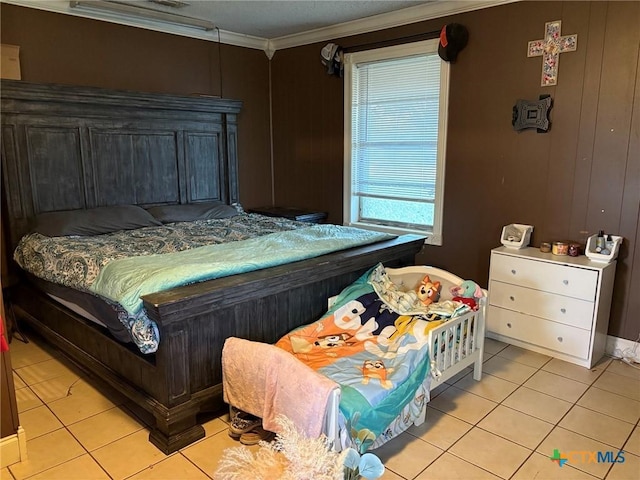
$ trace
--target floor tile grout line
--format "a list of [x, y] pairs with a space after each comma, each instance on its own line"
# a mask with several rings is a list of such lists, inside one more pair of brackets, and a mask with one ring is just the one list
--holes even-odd
[[[68, 459], [63, 462], [53, 465], [51, 465], [44, 469], [30, 474], [23, 478], [23, 480], [28, 480], [28, 479], [37, 475], [40, 475], [48, 471], [59, 467], [80, 457], [84, 455], [84, 453], [76, 456]], [[47, 433], [52, 433], [59, 430], [68, 430], [65, 425], [62, 427]], [[86, 452], [86, 448], [81, 444], [80, 445]], [[14, 464], [15, 465], [20, 465], [22, 462]], [[12, 472], [12, 476], [16, 477]], [[41, 438], [41, 436], [35, 438]]]
[[[541, 453], [534, 450], [530, 456], [527, 459], [512, 475], [508, 480], [510, 480], [521, 470], [524, 465], [529, 459], [535, 455], [540, 455], [546, 457], [545, 455]], [[588, 476], [594, 478], [592, 479], [604, 480], [589, 473], [582, 470], [576, 468], [571, 465], [566, 465], [570, 468], [584, 474], [588, 475]]]
[[[504, 379], [493, 374], [484, 372], [486, 375], [495, 376], [500, 379], [511, 383], [518, 386], [515, 390], [504, 399], [499, 402], [495, 402], [495, 400], [489, 399], [480, 395], [474, 393], [457, 387], [460, 390], [485, 399], [497, 403], [495, 406], [474, 424], [470, 424], [465, 420], [459, 420], [471, 425], [471, 429], [464, 434], [461, 438], [463, 438], [469, 431], [475, 427], [486, 432], [491, 433], [499, 437], [504, 439], [509, 442], [527, 449], [529, 448], [512, 441], [492, 432], [489, 432], [483, 428], [478, 425], [500, 405], [503, 405], [503, 403], [507, 398], [521, 387], [534, 375], [543, 369], [547, 365], [553, 360], [549, 359], [548, 361], [538, 367], [535, 373], [534, 373], [522, 382], [521, 383], [517, 383], [510, 380]], [[611, 391], [596, 387], [593, 385], [597, 380], [599, 378], [606, 372], [612, 363], [612, 362], [590, 383], [582, 382], [577, 382], [587, 385], [587, 389], [573, 402], [567, 402], [572, 404], [568, 411], [559, 419], [555, 425], [552, 423], [538, 418], [533, 416], [532, 417], [550, 424], [560, 428], [566, 429], [564, 427], [560, 427], [559, 423], [563, 420], [570, 411], [577, 405], [580, 400], [586, 393], [591, 388], [595, 388], [599, 390], [604, 391], [610, 394], [612, 394], [625, 399], [629, 399], [635, 401], [635, 399], [620, 394], [616, 392], [611, 392]], [[423, 472], [436, 461], [444, 455], [444, 453], [450, 453], [458, 458], [462, 458], [456, 455], [449, 450], [461, 439], [458, 440], [445, 449], [444, 450], [434, 445], [435, 447], [441, 450], [441, 453], [419, 473], [415, 476], [419, 476]], [[176, 452], [179, 453], [188, 461], [201, 471], [207, 476], [210, 477], [206, 472], [187, 457], [181, 452]], [[520, 470], [526, 461], [534, 454], [542, 454], [534, 449], [530, 455], [525, 460], [512, 475], [512, 476], [516, 474], [518, 470]], [[33, 390], [29, 384], [24, 386], [29, 387], [32, 392], [36, 397], [42, 401], [45, 406], [51, 411], [48, 403], [43, 401]], [[633, 433], [634, 429], [638, 427], [638, 422], [636, 422], [635, 427], [631, 431], [627, 438], [623, 444], [623, 448], [629, 440]], [[516, 360], [506, 357], [501, 357], [511, 362], [518, 363], [524, 365], [534, 368], [537, 368], [530, 365], [520, 363]], [[457, 380], [455, 384], [447, 384], [447, 389], [454, 386], [468, 375], [468, 374]], [[544, 370], [547, 373], [553, 374], [565, 378], [569, 378], [555, 372]], [[466, 462], [470, 463], [483, 470], [495, 475], [487, 470], [464, 459], [460, 459]], [[581, 406], [581, 407], [594, 412], [604, 414], [602, 415], [611, 416], [604, 413], [589, 409], [589, 408]], [[576, 432], [571, 431], [573, 430], [565, 429], [572, 432], [578, 435], [583, 436], [586, 438], [591, 438]], [[171, 456], [167, 456], [154, 464], [155, 465], [163, 461]], [[437, 408], [431, 407], [443, 414], [448, 415], [448, 413], [440, 411]], [[538, 448], [541, 443], [548, 437], [549, 433], [544, 438], [536, 448]], [[626, 376], [617, 373], [613, 371], [609, 372], [615, 374], [619, 376]], [[534, 389], [531, 390], [547, 395], [549, 394], [544, 392], [540, 392]], [[515, 411], [519, 411], [508, 406], [504, 405], [505, 407]], [[609, 474], [613, 465], [611, 465], [606, 475]], [[396, 473], [399, 477], [406, 478], [401, 475]], [[500, 350], [502, 351], [509, 347], [508, 346]], [[621, 419], [617, 419], [628, 423], [633, 424], [625, 421]], [[143, 423], [143, 428], [148, 428]], [[555, 398], [559, 398], [552, 395], [549, 396]], [[592, 439], [599, 442], [604, 443], [596, 439]], [[93, 458], [90, 452], [86, 452]], [[524, 412], [519, 412], [527, 415], [529, 415]], [[67, 425], [63, 426], [68, 430]], [[84, 449], [86, 450], [85, 446], [81, 444]], [[587, 475], [591, 475], [589, 473], [585, 472]], [[488, 360], [490, 359], [486, 359], [483, 363]], [[120, 407], [119, 404], [115, 406]], [[426, 443], [433, 445], [429, 442]], [[14, 475], [9, 471], [12, 476]], [[559, 400], [567, 401], [563, 399]], [[52, 412], [54, 415], [56, 413]], [[615, 416], [611, 418], [616, 418]], [[101, 468], [103, 467], [99, 464]], [[136, 475], [136, 473], [131, 475]], [[496, 354], [492, 355], [495, 356]]]
[[[543, 365], [544, 365], [549, 362], [546, 362], [538, 368], [533, 374], [522, 382], [513, 392], [498, 403], [494, 409], [477, 422], [476, 427], [485, 431], [487, 431], [478, 426], [481, 422], [492, 412], [500, 406], [501, 406], [506, 399], [517, 390], [523, 386], [525, 382], [529, 380], [536, 373], [539, 372]], [[523, 466], [535, 452], [535, 449], [530, 449], [527, 447], [523, 447], [530, 451], [530, 452], [527, 456], [514, 471], [508, 478], [512, 478]], [[512, 443], [521, 446], [515, 442], [511, 442], [513, 441], [506, 439], [492, 432], [488, 432]], [[505, 404], [504, 406], [508, 408]], [[531, 367], [534, 368], [536, 367]]]
[[[488, 473], [493, 476], [499, 478], [503, 478], [493, 472], [490, 471], [485, 468], [475, 464], [472, 462], [461, 457], [453, 452], [452, 452], [447, 449], [447, 450], [442, 452], [442, 453], [438, 458], [442, 456], [446, 453], [455, 457], [462, 461], [470, 464]], [[429, 467], [427, 466], [419, 475], [423, 472]], [[435, 463], [435, 459], [434, 461], [429, 466], [434, 463]]]
[[[553, 360], [554, 357], [549, 357], [549, 359], [539, 366], [536, 366], [521, 362], [516, 359], [497, 354], [495, 355], [500, 357], [500, 358], [508, 360], [512, 362], [517, 363], [520, 365], [523, 365], [540, 370], [546, 365]], [[542, 355], [544, 354], [539, 354]]]
[[[640, 427], [640, 418], [636, 423], [634, 427], [628, 435], [626, 439], [623, 443], [621, 447], [619, 448], [618, 452], [624, 452], [624, 449], [626, 445], [629, 441], [633, 435], [635, 430]], [[611, 472], [615, 464], [613, 462], [604, 478], [606, 479], [607, 477]]]
[[198, 469], [203, 472], [203, 474], [210, 478], [213, 478], [213, 474], [215, 473], [215, 470], [209, 474], [205, 471], [204, 472], [203, 468], [198, 465], [180, 451], [179, 453], [181, 454], [183, 458], [184, 458]]
[[[555, 429], [555, 428], [559, 428], [566, 431], [587, 439], [596, 441], [599, 443], [604, 443], [604, 442], [597, 440], [591, 438], [566, 428], [558, 424], [545, 438], [543, 441], [547, 439]], [[586, 471], [579, 468], [572, 466], [574, 465], [568, 465], [573, 468], [580, 471], [580, 472], [588, 474], [598, 479], [605, 480], [610, 471], [612, 464], [603, 477], [598, 477]]]
[[[537, 393], [542, 393], [554, 398], [565, 401], [566, 402], [575, 404], [584, 394], [590, 387], [590, 386], [584, 383], [573, 380], [573, 381], [582, 385], [587, 385], [587, 387], [583, 393], [581, 393], [579, 397], [574, 401], [568, 400], [548, 393], [544, 391], [537, 390], [537, 389], [530, 386], [522, 385], [530, 389], [539, 392]], [[561, 378], [565, 379], [567, 378], [550, 372], [544, 371], [542, 372], [557, 376]], [[530, 377], [527, 381], [531, 379]]]
[[[37, 394], [31, 387], [31, 385], [25, 383], [25, 388], [29, 388], [34, 395], [43, 403], [43, 404], [28, 410], [31, 410], [41, 406], [45, 406], [52, 414], [62, 425], [60, 428], [57, 428], [48, 433], [62, 429], [64, 429], [78, 442], [85, 452], [77, 457], [72, 458], [61, 464], [55, 465], [33, 475], [35, 475], [60, 466], [81, 456], [87, 454], [92, 458], [105, 473], [109, 478], [113, 478], [110, 474], [88, 449], [73, 433], [69, 428], [70, 426], [102, 413], [104, 412], [98, 412], [83, 419], [69, 424], [65, 423], [50, 407], [50, 404], [54, 402], [62, 399], [69, 395], [68, 393], [63, 397], [54, 400], [50, 402], [46, 401]], [[188, 461], [193, 465], [205, 475], [210, 478], [213, 478], [200, 467], [193, 462], [180, 451], [178, 452], [174, 452], [174, 454], [168, 455], [153, 464], [156, 465], [169, 458], [175, 454], [180, 454], [184, 459]], [[148, 431], [148, 426], [138, 417], [127, 409], [128, 413], [133, 414], [135, 421], [141, 425], [141, 429], [147, 429]], [[81, 376], [73, 382], [69, 388], [69, 390], [80, 380], [83, 378]], [[59, 376], [53, 378], [42, 381], [32, 385], [34, 385], [58, 378]], [[118, 439], [113, 441], [99, 447], [102, 448], [121, 439]], [[145, 470], [146, 468], [132, 474], [127, 478], [138, 474]], [[120, 438], [124, 438], [133, 434], [140, 430], [136, 430], [136, 431], [122, 437]], [[121, 408], [121, 405], [116, 405], [111, 408]], [[57, 358], [52, 358], [58, 361], [64, 365], [64, 363]], [[106, 396], [100, 390], [99, 392], [102, 396]], [[41, 363], [42, 362], [37, 362], [33, 364]], [[43, 435], [39, 435], [37, 438]], [[24, 381], [24, 379], [20, 378]]]
[[[29, 387], [42, 384], [43, 383], [55, 380], [65, 375], [66, 374], [57, 375], [54, 377], [49, 378], [45, 380], [40, 381], [30, 384], [22, 377], [18, 374], [20, 378], [25, 385]], [[73, 383], [75, 384], [78, 380], [82, 380], [81, 379], [86, 381], [87, 378], [81, 375], [77, 375], [75, 372], [71, 372], [78, 377]], [[14, 369], [13, 372], [17, 374], [17, 373]]]
[[[607, 371], [610, 366], [612, 362], [610, 362], [607, 366], [578, 398], [574, 403], [573, 401], [573, 406], [565, 413], [558, 423], [558, 427], [561, 421], [566, 417], [573, 408], [577, 406], [602, 415], [622, 421], [626, 423], [632, 424], [632, 422], [627, 422], [624, 420], [613, 416], [603, 412], [598, 411], [582, 405], [579, 405], [579, 401], [586, 395], [588, 391], [592, 388], [629, 400], [638, 401], [626, 396], [600, 388], [595, 386], [595, 382]], [[592, 438], [585, 435], [581, 435], [587, 438]], [[601, 443], [605, 443], [599, 440], [595, 439]], [[614, 371], [609, 373], [615, 373]], [[573, 432], [576, 433], [580, 434], [577, 432]]]
[[[608, 373], [615, 376], [620, 377], [623, 379], [630, 380], [637, 382], [638, 382], [640, 386], [640, 380], [634, 379], [634, 378], [611, 371], [612, 372], [606, 372], [606, 371], [602, 374]], [[625, 398], [631, 399], [636, 401], [640, 401], [640, 397], [636, 398], [616, 392], [612, 392], [611, 390], [606, 390], [606, 391], [610, 392]], [[597, 387], [595, 388], [599, 388], [603, 390], [605, 389], [601, 387]], [[599, 379], [603, 376], [601, 376], [597, 379]]]
[[[541, 370], [537, 369], [536, 371], [524, 379], [520, 384], [521, 386], [530, 379], [539, 371]], [[492, 375], [497, 376], [492, 373], [488, 372], [486, 373]], [[530, 368], [535, 368], [528, 365], [524, 365]], [[498, 377], [501, 378], [501, 379], [509, 381], [510, 380], [504, 379], [506, 378]], [[503, 358], [504, 358], [507, 360], [512, 361], [512, 360], [507, 359], [504, 357], [500, 357]], [[483, 369], [483, 374], [485, 373]], [[519, 365], [523, 365], [525, 364], [521, 364]], [[511, 383], [515, 383], [517, 382], [513, 382]], [[516, 362], [514, 363], [519, 363], [517, 362]]]
[[[610, 445], [600, 440], [592, 438], [566, 428], [559, 425], [560, 423], [577, 404], [577, 403], [586, 393], [589, 389], [593, 387], [593, 385], [598, 378], [609, 368], [609, 365], [589, 384], [578, 382], [587, 385], [587, 389], [573, 402], [569, 402], [566, 400], [550, 395], [552, 398], [556, 398], [560, 400], [566, 401], [572, 405], [562, 416], [555, 424], [546, 421], [533, 416], [532, 417], [550, 424], [554, 426], [543, 438], [535, 447], [533, 450], [518, 443], [513, 441], [493, 432], [491, 432], [483, 428], [479, 425], [483, 420], [501, 405], [505, 406], [507, 408], [511, 408], [507, 405], [503, 405], [503, 402], [517, 390], [521, 387], [525, 386], [524, 384], [534, 375], [540, 371], [544, 371], [558, 376], [564, 378], [568, 378], [550, 371], [543, 370], [543, 367], [553, 360], [551, 357], [548, 361], [538, 367], [535, 373], [534, 373], [522, 382], [516, 390], [506, 397], [501, 401], [483, 417], [474, 424], [471, 429], [462, 436], [448, 447], [445, 451], [455, 455], [453, 452], [449, 452], [449, 450], [470, 432], [473, 428], [477, 428], [491, 434], [495, 435], [500, 438], [509, 442], [527, 449], [531, 451], [531, 452], [527, 457], [509, 478], [511, 478], [520, 470], [533, 454], [537, 453], [537, 449], [551, 434], [556, 428], [561, 428], [581, 436], [598, 442], [606, 445], [611, 446]], [[632, 429], [627, 439], [623, 445], [624, 446], [630, 437], [633, 433], [634, 429]], [[607, 472], [603, 478], [607, 478], [606, 477], [614, 465], [612, 464]], [[514, 362], [519, 363], [515, 360], [505, 357], [500, 357]], [[482, 468], [480, 466], [461, 458], [463, 460], [473, 464], [477, 467]], [[540, 392], [534, 389], [530, 389], [542, 394], [549, 395], [544, 392]], [[524, 412], [521, 412], [517, 409], [511, 409], [519, 412], [528, 415]], [[577, 469], [581, 472], [586, 473], [590, 475], [588, 472], [584, 472], [583, 470]], [[485, 399], [490, 400], [485, 397], [480, 397]], [[618, 447], [610, 446], [613, 448], [617, 448]], [[455, 382], [454, 384], [449, 386], [455, 386]], [[439, 411], [436, 407], [432, 407]], [[447, 414], [445, 411], [441, 413]], [[490, 372], [486, 374], [491, 375]], [[629, 398], [627, 397], [621, 396], [624, 398]], [[505, 379], [501, 380], [510, 381]], [[527, 365], [533, 368], [531, 365]], [[462, 390], [464, 389], [460, 389], [458, 386], [458, 389]], [[608, 393], [614, 393], [613, 391]], [[520, 363], [520, 364], [525, 365], [525, 364]], [[610, 373], [615, 373], [614, 371]], [[515, 383], [514, 381], [510, 383]], [[529, 386], [525, 388], [530, 388]], [[474, 393], [466, 391], [469, 393]]]
[[[551, 373], [568, 379], [573, 380], [579, 383], [582, 383], [591, 387], [600, 377], [606, 370], [606, 368], [605, 368], [590, 382], [588, 383], [580, 380], [576, 380], [568, 376], [549, 370], [542, 370], [548, 373]], [[593, 372], [593, 369], [589, 369], [589, 371]], [[584, 368], [586, 367], [582, 367], [580, 368]]]
[[[524, 447], [510, 440], [500, 436], [492, 432], [489, 432], [483, 428], [479, 427], [479, 422], [480, 423], [489, 415], [494, 411], [511, 395], [521, 387], [522, 387], [524, 383], [531, 377], [527, 377], [522, 383], [518, 384], [515, 382], [510, 382], [520, 386], [509, 395], [499, 402], [494, 401], [468, 391], [458, 388], [460, 390], [470, 394], [475, 395], [486, 400], [489, 400], [497, 404], [494, 407], [472, 425], [472, 428], [470, 429], [464, 434], [449, 446], [441, 455], [447, 452], [466, 462], [471, 464], [480, 469], [487, 471], [487, 470], [480, 466], [468, 460], [464, 459], [460, 457], [450, 450], [475, 428], [477, 428], [481, 430], [496, 436], [516, 445], [520, 446], [523, 448], [525, 448], [531, 452], [517, 468], [509, 478], [510, 478], [522, 467], [535, 451], [535, 448], [532, 452], [528, 447]], [[498, 475], [492, 472], [488, 472], [491, 474], [498, 477], [503, 478]], [[531, 376], [538, 372], [542, 366], [540, 366]], [[449, 387], [450, 388], [456, 385], [455, 383]], [[497, 377], [506, 381], [510, 381], [499, 377]], [[490, 373], [486, 373], [487, 375], [491, 375]], [[439, 411], [436, 407], [432, 407]], [[447, 414], [445, 411], [441, 413]], [[500, 358], [506, 358], [505, 356]], [[512, 361], [514, 360], [508, 359], [506, 359]], [[483, 376], [485, 373], [483, 370]], [[535, 368], [534, 366], [530, 368]]]
[[54, 465], [36, 474], [43, 473], [54, 468], [56, 468], [62, 465], [78, 458], [86, 454], [88, 454], [105, 473], [110, 479], [114, 479], [109, 473], [92, 454], [91, 452], [69, 428], [70, 425], [74, 425], [76, 422], [69, 424], [65, 423], [62, 419], [58, 417], [55, 413], [50, 407], [48, 403], [43, 401], [44, 404], [55, 417], [63, 426], [48, 433], [62, 429], [65, 429], [69, 434], [81, 447], [84, 451], [86, 452], [78, 456], [67, 460], [61, 464]]
[[[574, 407], [576, 406], [597, 414], [599, 414], [610, 418], [616, 420], [632, 425], [636, 424], [633, 422], [622, 419], [601, 411], [595, 410], [586, 406], [578, 404], [576, 400], [576, 403], [574, 403]], [[640, 418], [640, 415], [637, 417]]]
[[[46, 401], [42, 398], [34, 391], [30, 388], [33, 393], [62, 425], [61, 429], [64, 428], [81, 447], [85, 452], [77, 457], [72, 458], [61, 464], [55, 465], [42, 471], [44, 472], [57, 467], [63, 464], [73, 460], [87, 453], [95, 462], [105, 473], [111, 480], [113, 477], [91, 452], [81, 441], [68, 427], [85, 420], [105, 412], [98, 412], [90, 416], [69, 424], [64, 421], [51, 409], [50, 404], [67, 397], [72, 394], [70, 392], [72, 387], [79, 381], [82, 379], [81, 375], [78, 379], [74, 380], [67, 390], [67, 394], [63, 397], [49, 402]], [[136, 421], [141, 424], [141, 428], [149, 429], [136, 417], [135, 416]], [[99, 447], [102, 448], [116, 441], [113, 441]], [[102, 391], [98, 390], [99, 393], [106, 398]], [[119, 404], [111, 408], [120, 408]], [[124, 438], [132, 434], [131, 432], [130, 434], [120, 438]], [[133, 475], [140, 473], [141, 472], [135, 472]], [[171, 456], [167, 456], [164, 458], [168, 458]], [[27, 387], [31, 387], [28, 384]], [[140, 430], [136, 430], [134, 433]], [[52, 378], [48, 380], [53, 380]], [[38, 383], [43, 383], [42, 381]], [[41, 471], [37, 473], [42, 473]], [[61, 360], [55, 359], [59, 361]], [[56, 429], [55, 431], [60, 429]]]
[[[509, 478], [510, 479], [514, 477], [517, 473], [526, 463], [533, 455], [537, 453], [537, 450], [552, 433], [556, 428], [563, 428], [558, 426], [560, 422], [568, 413], [568, 412], [572, 410], [578, 400], [577, 398], [575, 402], [567, 402], [573, 404], [558, 421], [554, 424], [547, 422], [553, 425], [547, 434], [543, 436], [543, 437], [538, 443], [532, 450], [531, 454], [521, 464], [513, 473]], [[540, 367], [536, 372], [545, 371], [541, 369], [550, 362], [552, 361], [552, 357], [549, 361], [542, 365]], [[524, 383], [525, 383], [532, 377], [530, 377], [522, 383], [520, 387], [524, 387]], [[535, 389], [531, 389], [531, 390], [547, 395], [545, 392], [539, 392]], [[551, 395], [548, 395], [553, 398], [558, 398]], [[508, 408], [507, 404], [504, 406]], [[529, 386], [524, 388], [530, 388]], [[559, 399], [562, 400], [564, 399]], [[525, 412], [520, 412], [523, 413]], [[538, 417], [533, 417], [536, 418]], [[598, 477], [593, 477], [596, 478]]]

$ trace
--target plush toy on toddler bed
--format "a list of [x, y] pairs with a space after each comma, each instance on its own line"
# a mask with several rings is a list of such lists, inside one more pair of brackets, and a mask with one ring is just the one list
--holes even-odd
[[477, 301], [484, 296], [482, 289], [474, 282], [470, 280], [465, 280], [458, 286], [454, 286], [450, 288], [450, 292], [453, 296], [452, 300], [461, 302], [469, 306], [472, 310], [476, 311], [478, 307]]
[[431, 282], [430, 278], [427, 274], [418, 286], [417, 289], [417, 295], [420, 300], [422, 304], [426, 306], [438, 301], [440, 296], [441, 284], [439, 281]]

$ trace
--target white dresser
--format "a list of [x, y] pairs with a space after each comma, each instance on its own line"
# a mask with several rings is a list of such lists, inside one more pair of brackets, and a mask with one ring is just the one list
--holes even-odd
[[586, 256], [572, 257], [540, 252], [537, 248], [512, 249], [499, 247], [491, 251], [489, 287], [489, 306], [487, 314], [487, 336], [492, 338], [590, 368], [604, 355], [616, 265], [615, 260], [608, 264], [593, 262]]

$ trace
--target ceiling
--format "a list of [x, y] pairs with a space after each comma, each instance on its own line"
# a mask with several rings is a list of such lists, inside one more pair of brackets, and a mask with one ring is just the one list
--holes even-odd
[[[5, 3], [89, 18], [235, 45], [264, 50], [269, 57], [278, 49], [319, 42], [420, 21], [511, 2], [516, 0], [277, 0], [116, 0], [110, 3], [123, 3], [210, 21], [217, 27], [208, 31], [121, 13], [99, 11], [92, 8], [71, 8], [69, 0], [0, 0]], [[173, 6], [167, 5], [174, 3], [186, 5]]]
[[222, 30], [269, 39], [273, 39], [309, 31], [422, 4], [430, 3], [424, 0], [420, 1], [396, 0], [389, 1], [375, 0], [332, 0], [312, 1], [308, 0], [298, 1], [292, 0], [278, 1], [260, 0], [256, 1], [242, 0], [229, 1], [223, 0], [183, 0], [190, 4], [180, 8], [165, 7], [145, 0], [134, 0], [129, 2], [202, 19], [209, 20]]

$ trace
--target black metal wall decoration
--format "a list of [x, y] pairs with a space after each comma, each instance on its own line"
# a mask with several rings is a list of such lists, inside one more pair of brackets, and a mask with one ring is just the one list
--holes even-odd
[[539, 100], [535, 101], [530, 101], [519, 99], [513, 107], [512, 119], [512, 123], [514, 130], [518, 131], [529, 128], [536, 128], [538, 133], [545, 133], [549, 131], [551, 124], [549, 117], [553, 102], [550, 95], [540, 95]]

